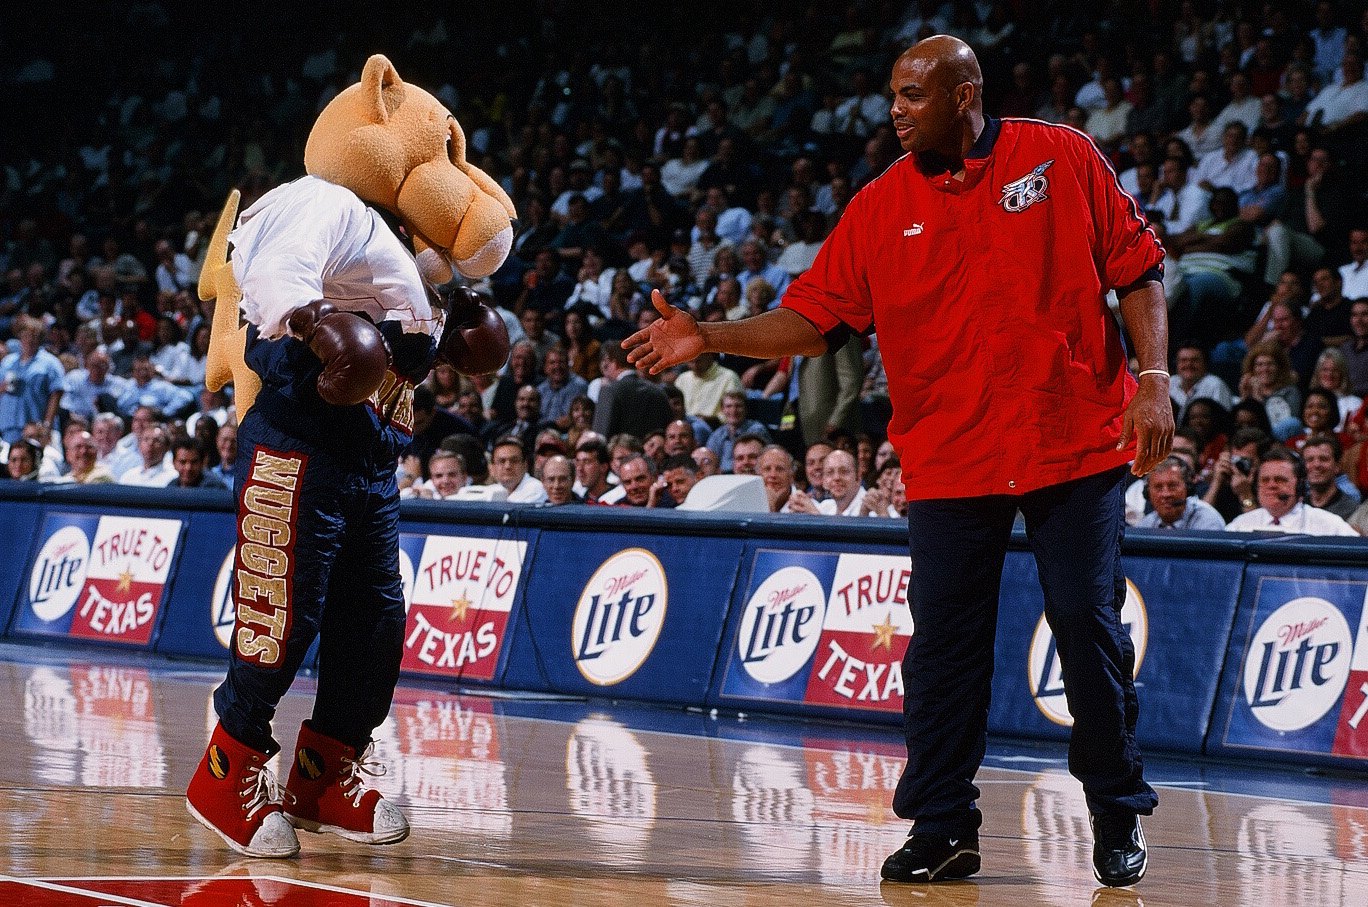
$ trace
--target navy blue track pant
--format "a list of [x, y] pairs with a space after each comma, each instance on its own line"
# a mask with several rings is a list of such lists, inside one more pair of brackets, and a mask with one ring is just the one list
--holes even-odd
[[1158, 797], [1144, 780], [1135, 734], [1138, 706], [1133, 680], [1134, 648], [1119, 619], [1126, 592], [1119, 551], [1123, 532], [1123, 468], [1019, 495], [919, 501], [909, 504], [908, 517], [913, 573], [908, 594], [915, 628], [903, 662], [908, 760], [894, 797], [894, 811], [921, 832], [953, 835], [979, 828], [982, 818], [974, 804], [980, 792], [972, 781], [984, 757], [1001, 575], [1016, 511], [1022, 510], [1044, 593], [1046, 618], [1056, 639], [1068, 704], [1075, 721], [1069, 749], [1069, 770], [1082, 782], [1091, 813], [1150, 814]]
[[241, 424], [235, 474], [238, 497], [238, 537], [234, 584], [236, 619], [229, 672], [213, 699], [223, 727], [233, 738], [263, 752], [277, 751], [270, 724], [278, 704], [291, 685], [315, 636], [320, 642], [317, 693], [312, 722], [317, 731], [362, 750], [389, 710], [401, 663], [405, 613], [398, 559], [399, 498], [393, 463], [313, 449], [267, 424], [254, 408]]

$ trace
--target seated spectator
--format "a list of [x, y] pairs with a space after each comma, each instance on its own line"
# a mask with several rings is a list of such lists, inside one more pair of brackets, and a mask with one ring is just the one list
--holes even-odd
[[1287, 353], [1291, 369], [1296, 375], [1299, 388], [1303, 390], [1309, 387], [1313, 377], [1316, 362], [1322, 350], [1320, 340], [1305, 331], [1300, 305], [1289, 302], [1281, 302], [1270, 306], [1270, 324], [1273, 336]]
[[188, 488], [212, 488], [227, 489], [228, 487], [218, 476], [208, 470], [208, 456], [206, 450], [196, 438], [180, 438], [172, 446], [173, 457], [172, 461], [176, 476], [167, 483], [167, 487]]
[[1177, 259], [1175, 265], [1165, 270], [1164, 280], [1176, 328], [1197, 339], [1204, 347], [1208, 347], [1223, 335], [1236, 314], [1235, 307], [1242, 291], [1242, 282], [1253, 277], [1257, 258], [1254, 247], [1255, 235], [1253, 226], [1238, 217], [1238, 197], [1233, 189], [1222, 187], [1213, 192], [1210, 202], [1210, 217], [1189, 232], [1169, 237], [1166, 244], [1170, 254]]
[[748, 433], [738, 437], [732, 448], [733, 466], [730, 472], [737, 475], [758, 475], [759, 456], [767, 442], [765, 437], [755, 434]]
[[577, 396], [571, 401], [569, 413], [569, 426], [566, 431], [566, 442], [568, 449], [572, 450], [576, 449], [580, 440], [584, 435], [594, 433], [592, 429], [596, 407], [594, 402], [588, 395], [582, 394]]
[[[1314, 388], [1307, 393], [1303, 402], [1300, 416], [1303, 430], [1285, 439], [1284, 443], [1288, 448], [1300, 453], [1309, 439], [1319, 436], [1335, 434], [1335, 428], [1340, 416], [1334, 393], [1323, 388]], [[1342, 444], [1348, 443], [1348, 435], [1336, 439]]]
[[749, 281], [761, 278], [767, 281], [776, 298], [782, 297], [791, 279], [789, 273], [768, 261], [766, 248], [755, 238], [747, 238], [740, 245], [740, 256], [743, 269], [736, 275], [744, 295]]
[[792, 455], [780, 445], [771, 444], [763, 449], [758, 461], [757, 470], [763, 482], [770, 513], [791, 513], [790, 498], [798, 491], [795, 485], [796, 464]]
[[[661, 467], [660, 478], [664, 493], [653, 491], [657, 502], [651, 506], [672, 507], [677, 506], [685, 501], [689, 493], [698, 482], [697, 465], [690, 455], [686, 453], [667, 457]], [[660, 503], [666, 500], [668, 495], [668, 503]]]
[[1165, 237], [1178, 235], [1191, 230], [1209, 217], [1209, 193], [1194, 182], [1189, 181], [1189, 167], [1182, 158], [1169, 157], [1161, 164], [1153, 190], [1143, 203], [1147, 214], [1162, 225]]
[[561, 454], [555, 454], [547, 459], [542, 465], [541, 474], [541, 481], [545, 489], [548, 503], [554, 505], [560, 505], [572, 503], [583, 503], [583, 499], [573, 491], [574, 477], [574, 470], [567, 458]]
[[610, 458], [608, 446], [601, 440], [595, 438], [580, 442], [575, 451], [575, 482], [573, 488], [574, 492], [579, 495], [584, 503], [593, 504], [602, 503], [602, 497], [613, 488], [608, 481], [610, 470]]
[[1139, 520], [1139, 528], [1186, 530], [1219, 531], [1225, 529], [1225, 522], [1215, 508], [1200, 499], [1195, 492], [1194, 474], [1188, 462], [1181, 457], [1170, 456], [1153, 469], [1144, 480], [1147, 499], [1154, 509]]
[[806, 494], [794, 495], [793, 511], [828, 515], [859, 516], [861, 504], [866, 493], [859, 480], [855, 458], [849, 452], [842, 450], [832, 450], [822, 463], [822, 482], [829, 496], [825, 500], [815, 501]]
[[60, 404], [61, 408], [71, 414], [93, 420], [97, 413], [114, 409], [118, 400], [127, 389], [129, 380], [111, 373], [111, 360], [103, 347], [98, 347], [85, 357], [85, 368], [68, 371], [63, 378], [64, 391]]
[[1368, 398], [1368, 298], [1351, 302], [1350, 317], [1351, 337], [1339, 347], [1345, 359], [1351, 393], [1357, 396]]
[[1347, 479], [1341, 469], [1343, 449], [1338, 439], [1330, 434], [1313, 435], [1302, 447], [1301, 454], [1307, 476], [1307, 505], [1334, 513], [1347, 521], [1362, 501], [1362, 495]]
[[748, 417], [745, 393], [740, 391], [729, 391], [723, 395], [721, 410], [722, 423], [708, 438], [707, 447], [718, 455], [721, 472], [733, 472], [733, 449], [738, 439], [745, 435], [755, 435], [766, 444], [770, 443], [771, 439], [767, 430], [762, 424]]
[[1299, 415], [1303, 396], [1297, 386], [1297, 378], [1285, 349], [1278, 341], [1264, 341], [1253, 346], [1245, 358], [1239, 389], [1241, 397], [1256, 400], [1264, 405], [1276, 439], [1284, 440], [1300, 430]]
[[556, 346], [547, 351], [543, 364], [545, 379], [537, 388], [541, 401], [540, 417], [543, 423], [548, 423], [563, 431], [570, 426], [569, 410], [572, 401], [577, 397], [585, 395], [588, 382], [570, 369], [568, 353], [562, 347]]
[[138, 407], [153, 407], [170, 418], [186, 415], [194, 407], [195, 397], [188, 389], [176, 386], [158, 376], [149, 355], [140, 353], [134, 356], [132, 367], [132, 380], [125, 387], [116, 404], [119, 412], [130, 418]]
[[1226, 450], [1227, 436], [1231, 428], [1230, 412], [1214, 400], [1205, 397], [1192, 399], [1184, 410], [1180, 422], [1181, 427], [1190, 431], [1198, 438], [1199, 450], [1196, 467], [1199, 482], [1207, 479], [1221, 454]]
[[176, 385], [185, 386], [194, 385], [197, 369], [192, 365], [190, 348], [184, 337], [184, 333], [180, 325], [172, 315], [162, 315], [156, 321], [155, 347], [149, 358], [157, 374], [162, 378]]
[[1350, 300], [1368, 299], [1368, 227], [1355, 227], [1349, 231], [1348, 248], [1352, 260], [1339, 267], [1342, 284], [1342, 291], [1345, 297]]
[[[641, 453], [629, 454], [616, 468], [623, 494], [618, 506], [626, 506], [643, 508], [652, 506], [652, 491], [655, 487], [657, 467], [653, 460]], [[658, 499], [659, 489], [655, 493]]]
[[[588, 319], [583, 312], [573, 310], [566, 312], [564, 320], [565, 348], [572, 371], [586, 382], [591, 382], [601, 375], [600, 366], [601, 344], [594, 336]], [[618, 272], [613, 271], [614, 283]], [[610, 311], [604, 317], [611, 317]]]
[[492, 447], [490, 462], [492, 478], [508, 492], [508, 502], [538, 504], [547, 502], [547, 495], [543, 484], [528, 473], [525, 446], [520, 438], [510, 435], [499, 438]]
[[1350, 393], [1347, 366], [1341, 349], [1333, 348], [1322, 351], [1317, 360], [1313, 374], [1312, 389], [1318, 388], [1330, 391], [1335, 396], [1338, 418], [1334, 430], [1338, 432], [1347, 430], [1349, 418], [1362, 407], [1362, 398]]
[[690, 422], [680, 419], [672, 420], [665, 428], [663, 454], [667, 457], [674, 456], [689, 455], [698, 445], [696, 436]]
[[1125, 136], [1128, 117], [1135, 108], [1126, 98], [1120, 81], [1112, 76], [1102, 81], [1103, 101], [1101, 105], [1092, 109], [1088, 113], [1086, 123], [1086, 131], [1105, 152], [1114, 152], [1120, 140]]
[[235, 489], [235, 469], [238, 452], [236, 423], [229, 421], [220, 428], [215, 436], [214, 444], [218, 457], [219, 462], [208, 470], [222, 480], [225, 486], [231, 490]]
[[425, 481], [419, 480], [410, 487], [409, 494], [403, 496], [440, 501], [456, 499], [459, 492], [470, 484], [465, 458], [460, 453], [438, 448], [427, 462], [427, 471], [429, 478]]
[[720, 470], [720, 462], [716, 454], [709, 448], [705, 446], [699, 446], [692, 451], [691, 455], [698, 467], [697, 474], [700, 479], [719, 474]]
[[1303, 486], [1307, 479], [1307, 470], [1296, 453], [1276, 447], [1269, 451], [1254, 473], [1255, 492], [1259, 507], [1230, 521], [1226, 529], [1236, 532], [1279, 532], [1291, 534], [1357, 536], [1355, 530], [1340, 517], [1328, 511], [1309, 506], [1305, 503]]
[[1314, 292], [1310, 301], [1310, 309], [1304, 321], [1304, 329], [1326, 347], [1339, 347], [1353, 336], [1350, 321], [1352, 305], [1343, 297], [1341, 276], [1335, 268], [1321, 267], [1315, 270], [1312, 277]]
[[1200, 398], [1211, 399], [1227, 409], [1233, 404], [1231, 390], [1222, 379], [1208, 371], [1205, 352], [1196, 343], [1184, 343], [1179, 345], [1175, 355], [1175, 368], [1170, 380], [1169, 395], [1179, 410], [1179, 420], [1192, 400]]
[[1208, 487], [1202, 499], [1215, 508], [1227, 524], [1233, 519], [1258, 507], [1253, 484], [1253, 472], [1272, 446], [1271, 436], [1258, 429], [1247, 428], [1237, 430], [1231, 437], [1228, 449], [1222, 452], [1211, 472]]
[[98, 462], [98, 449], [94, 437], [87, 431], [78, 431], [70, 436], [66, 444], [68, 471], [63, 475], [52, 480], [56, 484], [112, 484], [117, 480], [106, 466]]
[[873, 482], [861, 502], [860, 515], [880, 517], [905, 518], [907, 508], [906, 491], [901, 478], [902, 472], [899, 458], [894, 456], [885, 460], [875, 472]]
[[544, 429], [553, 426], [540, 420], [541, 410], [541, 395], [538, 389], [530, 385], [524, 385], [516, 394], [513, 418], [505, 421], [488, 423], [485, 432], [486, 437], [501, 438], [511, 437], [523, 444], [526, 453], [534, 452], [537, 435]]
[[38, 481], [43, 455], [43, 447], [36, 442], [22, 439], [10, 445], [8, 450], [6, 478], [17, 481]]
[[1221, 149], [1208, 154], [1200, 159], [1193, 178], [1199, 187], [1208, 192], [1214, 193], [1217, 188], [1229, 188], [1238, 195], [1256, 186], [1258, 154], [1247, 144], [1249, 129], [1241, 122], [1230, 122], [1221, 129], [1222, 142]]
[[140, 457], [140, 464], [129, 469], [118, 477], [119, 484], [149, 487], [165, 487], [177, 479], [178, 473], [167, 457], [171, 447], [167, 429], [159, 424], [152, 424], [143, 429], [138, 436], [138, 449]]
[[699, 444], [705, 444], [710, 437], [713, 430], [712, 425], [704, 418], [686, 411], [685, 397], [676, 380], [676, 384], [666, 384], [661, 387], [667, 400], [673, 419], [681, 419], [689, 423], [693, 428], [695, 438]]
[[1362, 49], [1346, 45], [1340, 64], [1341, 80], [1329, 82], [1306, 106], [1306, 121], [1309, 126], [1318, 128], [1325, 137], [1336, 139], [1360, 132], [1364, 123], [1368, 121], [1368, 82], [1364, 77], [1364, 61]]

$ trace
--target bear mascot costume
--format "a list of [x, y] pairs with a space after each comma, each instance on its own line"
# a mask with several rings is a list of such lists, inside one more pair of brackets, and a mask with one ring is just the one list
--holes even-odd
[[[213, 390], [233, 381], [239, 424], [237, 539], [232, 589], [235, 617], [227, 677], [213, 695], [219, 721], [187, 791], [188, 811], [234, 850], [252, 857], [291, 857], [299, 851], [296, 827], [371, 844], [393, 844], [408, 836], [408, 823], [400, 810], [363, 781], [384, 769], [371, 758], [372, 733], [388, 714], [400, 667], [406, 614], [398, 563], [397, 456], [412, 436], [412, 392], [439, 356], [467, 375], [496, 371], [508, 357], [508, 335], [502, 320], [471, 291], [458, 288], [448, 311], [431, 285], [490, 275], [503, 263], [512, 244], [513, 204], [496, 182], [465, 160], [465, 136], [452, 114], [430, 93], [402, 81], [390, 61], [376, 54], [367, 61], [360, 80], [327, 104], [312, 128], [305, 150], [306, 176], [270, 191], [237, 217], [238, 193], [231, 195], [212, 238], [200, 283], [200, 298], [216, 299], [206, 380]], [[278, 749], [270, 723], [315, 637], [319, 643], [316, 703], [301, 729], [284, 790], [266, 766]]]

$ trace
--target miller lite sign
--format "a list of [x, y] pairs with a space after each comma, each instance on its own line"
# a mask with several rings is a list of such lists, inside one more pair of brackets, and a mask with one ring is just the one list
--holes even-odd
[[[1072, 727], [1074, 720], [1067, 706], [1061, 666], [1054, 637], [1043, 614], [1038, 621], [1030, 646], [1028, 661], [1028, 680], [1034, 702], [1041, 713], [1053, 723], [1066, 727]], [[1148, 644], [1148, 613], [1142, 596], [1133, 581], [1126, 579], [1126, 599], [1121, 612], [1121, 622], [1132, 642], [1135, 653], [1133, 675], [1138, 677]]]
[[826, 609], [825, 590], [817, 576], [803, 566], [787, 566], [769, 575], [751, 596], [745, 607], [737, 640], [740, 665], [749, 676], [764, 684], [780, 683], [792, 677], [808, 663], [816, 649], [821, 635]]
[[16, 629], [21, 632], [141, 645], [149, 644], [184, 526], [181, 520], [71, 513], [53, 513], [46, 516], [39, 536], [44, 539], [28, 575], [26, 607], [21, 608], [16, 620]]
[[[408, 610], [401, 669], [409, 672], [487, 680], [494, 679], [526, 554], [526, 542], [499, 538], [431, 535], [402, 538], [400, 564]], [[416, 569], [406, 551], [422, 542]]]
[[1260, 576], [1231, 704], [1224, 744], [1234, 746], [1368, 758], [1368, 628], [1368, 583], [1364, 582]]
[[645, 662], [654, 649], [663, 627], [668, 599], [668, 587], [663, 566], [652, 552], [641, 548], [630, 548], [616, 553], [603, 562], [584, 587], [571, 622], [571, 646], [575, 665], [586, 681], [601, 686], [617, 684], [633, 675]]

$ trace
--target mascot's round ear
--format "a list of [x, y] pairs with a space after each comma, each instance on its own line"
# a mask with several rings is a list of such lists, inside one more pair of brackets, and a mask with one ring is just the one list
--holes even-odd
[[391, 111], [397, 108], [402, 103], [403, 91], [403, 83], [393, 65], [384, 55], [376, 54], [369, 58], [364, 67], [360, 82], [363, 97], [373, 122], [382, 124], [387, 122]]

